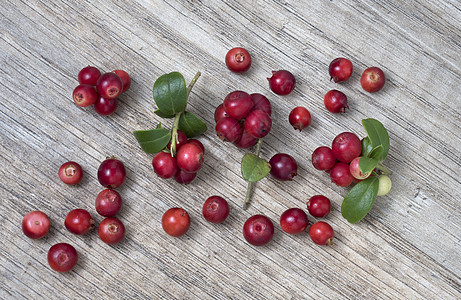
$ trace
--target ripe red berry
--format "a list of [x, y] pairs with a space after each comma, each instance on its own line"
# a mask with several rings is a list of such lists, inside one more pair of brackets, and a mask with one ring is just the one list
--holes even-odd
[[95, 110], [99, 115], [106, 116], [110, 115], [114, 113], [118, 106], [118, 99], [116, 98], [108, 99], [101, 97], [100, 96], [94, 104], [94, 108]]
[[154, 171], [158, 176], [165, 179], [172, 178], [176, 173], [178, 169], [175, 157], [173, 157], [170, 153], [162, 152], [164, 151], [157, 153], [153, 158], [152, 163]]
[[282, 181], [292, 181], [293, 177], [297, 175], [297, 163], [295, 159], [291, 156], [287, 154], [283, 153], [277, 153], [270, 159], [269, 163], [271, 166], [270, 174], [275, 178]]
[[238, 47], [237, 47], [228, 51], [226, 55], [225, 60], [227, 66], [232, 72], [239, 73], [247, 71], [250, 68], [251, 64], [251, 57], [249, 53], [246, 49]]
[[314, 243], [318, 244], [319, 245], [330, 245], [333, 243], [334, 233], [333, 229], [329, 224], [325, 222], [320, 221], [315, 223], [311, 226], [309, 230], [309, 234]]
[[122, 81], [118, 75], [112, 72], [108, 72], [110, 73], [106, 73], [102, 74], [98, 80], [96, 85], [97, 91], [101, 97], [105, 98], [110, 99], [118, 97], [121, 93], [123, 89], [123, 85]]
[[125, 233], [125, 229], [124, 225], [120, 220], [115, 217], [108, 217], [103, 220], [99, 225], [98, 230], [98, 234], [100, 238], [104, 243], [109, 244], [115, 244], [123, 240]]
[[83, 171], [81, 167], [78, 163], [71, 161], [64, 163], [59, 169], [58, 173], [59, 177], [65, 184], [72, 185], [78, 184], [81, 180], [83, 176]]
[[174, 237], [178, 237], [184, 235], [188, 230], [190, 226], [190, 216], [185, 210], [181, 208], [176, 207], [168, 209], [163, 215], [162, 218], [162, 226], [165, 232], [169, 235]]
[[73, 246], [69, 244], [65, 243], [59, 243], [54, 245], [49, 249], [47, 257], [50, 267], [54, 270], [58, 272], [67, 272], [73, 269], [76, 264], [78, 260], [78, 256], [77, 252]]
[[227, 117], [228, 117], [224, 109], [224, 105], [222, 104], [220, 104], [216, 109], [214, 114], [214, 118], [216, 123], [221, 119]]
[[71, 232], [78, 235], [82, 235], [88, 233], [90, 229], [94, 228], [95, 222], [87, 210], [81, 209], [74, 209], [68, 213], [65, 219], [64, 223], [66, 228]]
[[313, 154], [312, 155], [312, 163], [314, 167], [318, 170], [328, 170], [332, 168], [335, 164], [336, 160], [331, 149], [330, 148], [325, 146], [321, 146], [314, 150]]
[[205, 155], [205, 148], [204, 146], [199, 140], [195, 139], [189, 139], [188, 138], [187, 143], [192, 143], [199, 147]]
[[306, 229], [309, 224], [308, 218], [306, 213], [302, 209], [296, 208], [291, 208], [282, 213], [280, 220], [280, 224], [283, 231], [290, 234], [297, 234], [302, 232]]
[[190, 173], [194, 173], [198, 171], [201, 167], [204, 161], [204, 154], [200, 147], [192, 143], [186, 143], [177, 151], [176, 155], [176, 159], [177, 167], [180, 169]]
[[[187, 136], [183, 131], [179, 130], [177, 130], [176, 146], [176, 150], [177, 150], [183, 145], [187, 142]], [[171, 137], [170, 140], [167, 145], [166, 147], [169, 151], [171, 147]]]
[[270, 88], [275, 94], [280, 95], [287, 95], [291, 93], [295, 86], [296, 81], [294, 76], [293, 75], [293, 74], [288, 71], [284, 70], [279, 70], [281, 71], [273, 71], [272, 73], [272, 77], [268, 78]]
[[234, 119], [229, 117], [226, 117], [221, 119], [217, 122], [215, 127], [218, 137], [220, 137], [223, 141], [228, 142], [233, 142], [237, 140], [241, 137], [243, 133], [243, 129], [240, 125], [238, 121]]
[[334, 157], [338, 160], [342, 162], [347, 163], [351, 162], [352, 160], [360, 155], [362, 150], [362, 145], [360, 139], [354, 133], [348, 132], [343, 132], [336, 136], [332, 143], [332, 147], [331, 147]]
[[335, 165], [330, 171], [330, 177], [333, 183], [337, 185], [342, 187], [346, 187], [350, 185], [353, 181], [354, 177], [351, 175], [348, 164], [340, 162], [339, 162], [335, 164]]
[[356, 179], [362, 180], [368, 178], [371, 174], [371, 170], [370, 172], [365, 174], [361, 172], [359, 164], [359, 161], [361, 157], [357, 157], [353, 159], [349, 165], [350, 172], [352, 176]]
[[124, 183], [126, 176], [126, 171], [124, 166], [122, 162], [114, 158], [110, 158], [103, 161], [99, 167], [97, 175], [99, 183], [104, 187], [114, 189], [120, 186]]
[[219, 196], [211, 196], [205, 201], [202, 209], [202, 213], [204, 217], [208, 222], [215, 223], [223, 223], [228, 216], [229, 212], [229, 206], [226, 200]]
[[80, 71], [78, 75], [78, 80], [80, 84], [86, 84], [94, 86], [96, 85], [97, 81], [101, 75], [100, 71], [95, 67], [89, 66], [87, 66]]
[[256, 138], [262, 138], [266, 136], [270, 132], [272, 125], [272, 121], [270, 116], [266, 112], [259, 110], [253, 110], [246, 118], [244, 124], [244, 130]]
[[249, 148], [253, 146], [257, 143], [258, 139], [253, 136], [250, 134], [245, 130], [243, 130], [243, 134], [242, 134], [241, 138], [236, 141], [233, 142], [236, 147], [240, 148], [245, 149]]
[[179, 168], [174, 177], [175, 181], [181, 184], [185, 184], [185, 185], [190, 183], [195, 179], [196, 175], [196, 173], [190, 173], [180, 169]]
[[248, 219], [244, 224], [243, 231], [243, 235], [247, 242], [255, 246], [261, 246], [269, 243], [272, 239], [274, 232], [274, 227], [272, 221], [267, 217], [263, 215], [254, 215]]
[[38, 239], [43, 237], [49, 232], [50, 226], [50, 221], [47, 215], [40, 211], [32, 211], [24, 216], [22, 223], [22, 230], [26, 236], [32, 239]]
[[123, 90], [122, 88], [122, 93], [127, 91], [131, 86], [131, 79], [128, 73], [122, 70], [114, 70], [113, 72], [119, 76], [122, 82]]
[[272, 109], [271, 108], [271, 104], [269, 100], [263, 95], [258, 93], [254, 93], [250, 95], [253, 100], [254, 104], [253, 110], [261, 110], [265, 112], [270, 116], [271, 116]]
[[121, 210], [122, 204], [122, 199], [120, 195], [117, 191], [110, 189], [105, 189], [98, 194], [96, 198], [95, 204], [95, 208], [98, 213], [102, 216], [106, 217], [110, 217], [114, 216]]
[[223, 105], [225, 111], [228, 116], [232, 118], [237, 120], [244, 119], [250, 112], [254, 108], [254, 103], [251, 97], [248, 93], [241, 91], [233, 91], [226, 96], [224, 100]]
[[330, 79], [337, 83], [343, 82], [347, 80], [351, 77], [353, 70], [353, 66], [350, 60], [349, 60], [345, 58], [336, 58], [330, 63], [329, 68]]
[[73, 94], [73, 99], [76, 104], [81, 107], [87, 107], [95, 103], [98, 98], [98, 95], [96, 91], [95, 87], [87, 84], [80, 84], [74, 89]]
[[361, 84], [363, 89], [368, 92], [373, 93], [378, 91], [381, 90], [385, 83], [385, 76], [383, 72], [380, 68], [376, 67], [370, 67], [365, 70], [362, 75], [360, 81]]
[[316, 195], [312, 197], [307, 201], [307, 208], [310, 214], [315, 217], [324, 217], [328, 215], [330, 213], [331, 209], [331, 204], [330, 200], [326, 197], [322, 195]]
[[330, 90], [325, 94], [324, 98], [324, 102], [325, 108], [329, 111], [333, 113], [338, 113], [342, 112], [344, 113], [348, 107], [347, 100], [347, 96], [343, 93], [337, 90]]
[[297, 107], [296, 107], [290, 112], [289, 117], [289, 121], [295, 130], [297, 129], [301, 131], [302, 131], [302, 129], [310, 125], [311, 120], [311, 116], [308, 110], [304, 107], [299, 106]]

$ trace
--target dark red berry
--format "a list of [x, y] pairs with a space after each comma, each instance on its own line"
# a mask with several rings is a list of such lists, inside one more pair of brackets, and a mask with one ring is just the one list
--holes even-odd
[[362, 75], [360, 81], [361, 84], [363, 89], [368, 92], [373, 93], [378, 91], [381, 90], [385, 83], [385, 76], [383, 72], [380, 68], [376, 67], [370, 67], [365, 70]]
[[222, 104], [220, 104], [216, 109], [214, 114], [214, 118], [216, 123], [221, 119], [227, 117], [228, 117], [224, 109], [224, 105]]
[[272, 121], [270, 116], [266, 112], [259, 110], [253, 110], [246, 118], [244, 124], [244, 129], [255, 138], [262, 138], [266, 136], [270, 132], [272, 125]]
[[199, 140], [195, 139], [189, 139], [188, 138], [187, 143], [191, 143], [194, 144], [200, 148], [205, 155], [205, 148], [204, 146]]
[[311, 116], [308, 110], [304, 107], [299, 106], [297, 107], [296, 107], [290, 112], [289, 117], [289, 121], [293, 128], [302, 131], [302, 129], [310, 125], [311, 120]]
[[297, 163], [293, 157], [287, 154], [283, 153], [277, 153], [270, 159], [269, 163], [271, 166], [270, 174], [275, 178], [282, 181], [292, 181], [293, 177], [297, 175]]
[[80, 84], [86, 84], [94, 86], [96, 85], [97, 81], [101, 75], [100, 71], [95, 67], [89, 66], [87, 66], [80, 71], [78, 75], [78, 80]]
[[192, 182], [195, 178], [196, 177], [196, 173], [190, 173], [180, 169], [179, 168], [174, 177], [175, 181], [181, 184], [188, 184]]
[[124, 166], [122, 162], [114, 158], [110, 158], [103, 161], [99, 167], [97, 175], [98, 175], [98, 180], [101, 185], [107, 188], [115, 189], [123, 184], [125, 180], [126, 176], [126, 171]]
[[331, 147], [334, 157], [338, 160], [342, 162], [347, 163], [351, 162], [356, 157], [360, 156], [362, 149], [362, 145], [360, 139], [354, 133], [348, 132], [343, 132], [335, 137], [332, 143], [332, 147]]
[[226, 200], [219, 196], [210, 196], [205, 202], [202, 209], [202, 213], [204, 217], [208, 222], [215, 223], [223, 223], [228, 216], [229, 212], [229, 206]]
[[49, 232], [50, 226], [50, 221], [47, 215], [40, 211], [32, 211], [24, 216], [22, 223], [22, 230], [26, 236], [32, 239], [38, 239], [43, 237]]
[[177, 164], [176, 162], [176, 158], [174, 157], [169, 153], [168, 153], [161, 151], [155, 155], [152, 161], [153, 168], [155, 173], [160, 177], [166, 179], [171, 178], [175, 175], [178, 170]]
[[350, 60], [349, 60], [345, 58], [336, 58], [330, 63], [329, 68], [330, 79], [337, 83], [343, 82], [347, 80], [351, 77], [353, 70], [353, 66]]
[[241, 137], [243, 133], [243, 129], [240, 125], [238, 121], [234, 119], [229, 117], [226, 117], [221, 119], [217, 122], [215, 127], [217, 134], [223, 141], [228, 142], [233, 142], [237, 140]]
[[66, 228], [71, 232], [78, 235], [83, 235], [90, 231], [94, 227], [95, 223], [94, 219], [91, 216], [87, 210], [81, 209], [74, 209], [68, 213], [65, 219], [64, 223]]
[[96, 211], [102, 216], [106, 217], [110, 217], [114, 216], [121, 210], [122, 206], [122, 199], [120, 195], [117, 191], [110, 189], [105, 189], [98, 194], [96, 198], [95, 205]]
[[169, 235], [174, 237], [178, 237], [184, 235], [188, 230], [190, 226], [190, 216], [185, 210], [181, 208], [175, 207], [176, 208], [171, 208], [164, 213], [162, 217], [162, 226], [165, 232]]
[[309, 230], [309, 234], [313, 242], [319, 245], [330, 245], [333, 243], [334, 233], [333, 229], [329, 224], [325, 222], [320, 221], [315, 223], [311, 226]]
[[73, 94], [73, 99], [76, 104], [81, 107], [87, 107], [95, 103], [98, 98], [98, 95], [95, 88], [93, 86], [86, 84], [80, 84], [74, 89]]
[[100, 238], [104, 243], [109, 244], [115, 244], [123, 240], [125, 233], [125, 229], [124, 225], [120, 220], [115, 217], [110, 217], [103, 220], [99, 225], [98, 230], [98, 234]]
[[328, 215], [330, 213], [331, 209], [331, 204], [330, 200], [326, 197], [322, 195], [316, 195], [312, 197], [307, 201], [307, 208], [310, 214], [315, 217], [324, 217]]
[[342, 112], [344, 113], [348, 107], [347, 100], [347, 96], [343, 93], [337, 90], [331, 90], [325, 94], [324, 99], [324, 104], [327, 110], [333, 113], [338, 113]]
[[118, 97], [121, 93], [123, 89], [123, 85], [122, 81], [118, 75], [112, 72], [108, 72], [110, 73], [106, 73], [102, 74], [98, 80], [96, 85], [97, 91], [101, 97], [105, 98], [110, 99]]
[[49, 264], [52, 269], [58, 272], [67, 272], [73, 269], [76, 264], [78, 260], [78, 256], [77, 252], [73, 246], [69, 244], [65, 243], [59, 243], [54, 245], [49, 249], [47, 258]]
[[232, 118], [237, 120], [244, 119], [250, 112], [254, 108], [254, 103], [251, 97], [248, 93], [241, 91], [233, 91], [226, 96], [224, 100], [223, 105], [225, 111], [228, 116]]
[[314, 150], [313, 154], [312, 155], [312, 163], [314, 167], [318, 170], [328, 170], [332, 168], [335, 164], [336, 160], [331, 149], [330, 148], [325, 146], [321, 146]]
[[[176, 145], [176, 150], [178, 150], [181, 146], [187, 142], [187, 136], [183, 131], [179, 130], [177, 130]], [[169, 151], [171, 147], [171, 137], [170, 140], [167, 145], [166, 147]]]
[[354, 177], [351, 175], [348, 164], [340, 162], [339, 162], [335, 164], [335, 165], [330, 171], [330, 177], [333, 183], [334, 183], [339, 186], [346, 187], [350, 185], [353, 181]]
[[177, 151], [176, 155], [176, 159], [177, 167], [180, 169], [190, 173], [194, 173], [198, 171], [201, 167], [203, 163], [204, 159], [204, 154], [200, 147], [192, 143], [186, 143]]
[[253, 146], [257, 143], [258, 139], [253, 136], [246, 131], [244, 129], [241, 138], [236, 141], [233, 142], [235, 146], [236, 146], [239, 148], [245, 149], [249, 148]]
[[119, 76], [122, 82], [123, 90], [122, 88], [122, 93], [127, 91], [131, 86], [131, 79], [128, 73], [122, 70], [114, 70], [113, 72]]
[[100, 96], [94, 104], [94, 108], [95, 110], [99, 115], [106, 116], [113, 114], [117, 108], [118, 104], [118, 99], [116, 98], [108, 99], [101, 97]]
[[225, 60], [227, 66], [232, 72], [239, 73], [247, 71], [250, 68], [251, 64], [251, 57], [249, 53], [246, 49], [238, 47], [237, 47], [228, 51], [226, 55]]
[[265, 112], [270, 116], [271, 116], [272, 109], [271, 108], [271, 104], [269, 100], [263, 95], [258, 93], [254, 93], [250, 95], [253, 100], [254, 104], [253, 110], [261, 110]]
[[83, 171], [81, 167], [78, 163], [71, 161], [65, 163], [59, 168], [58, 173], [59, 177], [65, 184], [72, 185], [78, 184], [81, 180], [83, 176]]
[[248, 219], [244, 224], [243, 231], [243, 235], [247, 242], [255, 246], [261, 246], [269, 243], [272, 239], [274, 232], [274, 227], [272, 221], [267, 217], [263, 215], [254, 215]]
[[282, 213], [280, 220], [280, 224], [283, 231], [290, 234], [297, 234], [302, 232], [306, 229], [309, 224], [308, 218], [306, 213], [302, 209], [296, 208], [291, 208]]
[[275, 94], [280, 95], [287, 95], [291, 93], [295, 86], [296, 81], [294, 76], [293, 75], [293, 74], [288, 71], [284, 70], [279, 70], [281, 71], [273, 71], [272, 73], [272, 77], [268, 78], [270, 88]]

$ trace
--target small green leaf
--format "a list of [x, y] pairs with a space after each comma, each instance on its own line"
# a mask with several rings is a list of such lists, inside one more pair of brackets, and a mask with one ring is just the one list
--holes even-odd
[[269, 173], [271, 168], [268, 162], [251, 153], [248, 153], [243, 156], [241, 165], [241, 169], [243, 178], [249, 182], [257, 182], [263, 178]]
[[184, 111], [187, 103], [187, 91], [186, 87], [185, 80], [181, 73], [177, 72], [173, 72], [171, 73], [162, 75], [158, 78], [154, 84], [153, 91], [154, 99], [159, 109], [164, 115], [169, 116], [175, 115], [176, 113]]
[[382, 144], [383, 149], [381, 156], [378, 159], [381, 161], [385, 159], [388, 153], [390, 144], [389, 140], [389, 136], [387, 131], [384, 127], [382, 123], [377, 120], [369, 118], [370, 119], [362, 119], [362, 123], [367, 133], [373, 149], [374, 148]]
[[377, 177], [373, 176], [366, 179], [360, 182], [351, 189], [346, 196], [341, 206], [341, 212], [344, 218], [345, 218], [351, 223], [356, 223], [365, 217], [370, 210], [376, 198], [378, 190], [379, 185], [379, 181]]
[[146, 130], [142, 130], [134, 131], [133, 133], [139, 144], [144, 151], [151, 154], [160, 152], [166, 147], [171, 137], [171, 134], [169, 130], [162, 128], [155, 128], [157, 129]]
[[359, 165], [360, 171], [364, 174], [366, 174], [372, 171], [378, 164], [378, 159], [374, 158], [365, 157], [361, 157], [359, 160]]
[[159, 109], [158, 109], [154, 111], [155, 114], [162, 118], [173, 118], [176, 116], [174, 115], [169, 115], [164, 113]]
[[365, 137], [362, 141], [362, 156], [368, 156], [369, 154], [373, 149], [370, 139], [367, 137]]
[[185, 112], [181, 114], [179, 121], [178, 128], [185, 133], [188, 138], [191, 138], [200, 134], [204, 133], [207, 129], [207, 127], [205, 123], [199, 118], [195, 115], [189, 112]]
[[372, 158], [376, 158], [378, 161], [382, 156], [383, 151], [383, 147], [384, 146], [380, 145], [376, 147], [372, 149], [373, 150], [369, 153], [368, 157]]

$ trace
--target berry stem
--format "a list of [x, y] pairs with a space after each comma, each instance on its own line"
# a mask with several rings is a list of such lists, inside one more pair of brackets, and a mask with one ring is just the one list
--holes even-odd
[[392, 173], [392, 171], [386, 167], [380, 162], [381, 163], [378, 163], [377, 167], [381, 172], [381, 174], [386, 175], [391, 175]]
[[187, 88], [186, 100], [189, 96], [190, 92], [192, 89], [194, 85], [198, 79], [201, 75], [201, 73], [202, 72], [198, 71], [192, 80]]
[[[247, 207], [250, 200], [255, 182], [249, 182], [248, 185], [245, 200], [243, 206], [244, 211]], [[263, 139], [261, 138], [259, 138], [256, 147], [255, 155], [259, 157], [261, 149], [261, 147]]]

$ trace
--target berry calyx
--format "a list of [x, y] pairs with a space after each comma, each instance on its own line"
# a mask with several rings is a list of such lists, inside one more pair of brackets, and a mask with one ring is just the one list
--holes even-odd
[[98, 80], [96, 85], [97, 91], [101, 97], [105, 98], [110, 99], [118, 97], [121, 93], [123, 89], [123, 85], [122, 81], [118, 75], [112, 72], [108, 72], [110, 73], [106, 73], [102, 74]]
[[296, 82], [295, 78], [292, 73], [286, 70], [281, 70], [277, 71], [273, 71], [272, 73], [272, 77], [268, 78], [270, 90], [271, 89], [275, 94], [280, 95], [287, 95], [291, 93], [295, 86]]
[[96, 85], [97, 81], [101, 75], [100, 71], [95, 67], [90, 66], [86, 66], [88, 67], [85, 67], [79, 72], [78, 77], [79, 84], [86, 84], [94, 86]]
[[181, 208], [176, 207], [168, 209], [163, 215], [162, 218], [162, 226], [165, 232], [169, 235], [174, 237], [178, 237], [184, 235], [188, 230], [190, 226], [190, 216], [185, 210]]
[[354, 178], [350, 172], [348, 164], [341, 162], [339, 162], [335, 164], [335, 165], [330, 171], [330, 177], [333, 183], [334, 183], [339, 186], [343, 187], [347, 187], [348, 186], [352, 183]]
[[24, 234], [28, 237], [32, 239], [39, 239], [45, 236], [49, 232], [50, 226], [50, 221], [47, 215], [40, 211], [32, 211], [24, 216], [22, 222], [22, 229]]
[[244, 224], [243, 229], [243, 234], [246, 241], [251, 244], [255, 246], [263, 246], [271, 241], [274, 233], [274, 227], [272, 221], [267, 217], [263, 215], [254, 215], [248, 219]]
[[98, 230], [98, 234], [100, 238], [104, 243], [109, 244], [114, 244], [118, 243], [123, 240], [125, 233], [125, 226], [120, 220], [115, 217], [108, 217], [102, 221], [99, 225]]
[[310, 198], [307, 202], [307, 208], [310, 214], [315, 217], [324, 217], [328, 215], [330, 213], [331, 209], [331, 204], [330, 200], [326, 197], [322, 195], [315, 195]]
[[178, 150], [176, 154], [176, 159], [177, 167], [182, 170], [186, 172], [192, 173], [196, 173], [201, 167], [204, 161], [204, 154], [200, 147], [193, 143], [186, 143], [180, 148]]
[[78, 184], [81, 180], [83, 176], [83, 171], [80, 165], [74, 161], [70, 161], [65, 163], [59, 168], [58, 173], [59, 177], [65, 184], [72, 185]]
[[356, 157], [360, 156], [362, 149], [362, 145], [360, 139], [354, 133], [348, 132], [343, 132], [336, 136], [333, 141], [331, 149], [336, 159], [342, 162], [347, 163], [351, 162]]
[[280, 224], [283, 231], [290, 234], [298, 234], [302, 232], [306, 229], [309, 224], [308, 218], [306, 213], [302, 209], [296, 208], [291, 208], [283, 212], [280, 218]]
[[350, 60], [349, 60], [345, 58], [336, 58], [330, 63], [329, 68], [330, 80], [332, 80], [336, 83], [340, 83], [343, 82], [347, 80], [351, 77], [353, 70], [353, 66]]
[[304, 107], [300, 106], [296, 107], [290, 112], [289, 117], [289, 121], [295, 130], [298, 129], [300, 132], [304, 128], [310, 125], [311, 120], [311, 116], [308, 110]]
[[349, 106], [348, 107], [347, 100], [347, 96], [343, 93], [337, 90], [331, 90], [325, 94], [324, 98], [324, 102], [325, 108], [329, 111], [333, 113], [340, 113], [340, 112], [344, 113]]
[[81, 107], [87, 107], [95, 103], [98, 98], [98, 95], [94, 86], [86, 84], [80, 84], [74, 89], [73, 94], [73, 99], [76, 104], [77, 105]]
[[251, 57], [249, 53], [246, 49], [240, 47], [236, 47], [228, 51], [226, 55], [225, 60], [227, 67], [233, 72], [237, 73], [241, 73], [246, 71], [250, 68], [251, 64]]
[[121, 210], [122, 206], [122, 199], [120, 195], [117, 191], [110, 189], [105, 189], [98, 194], [96, 198], [95, 204], [95, 208], [98, 213], [102, 216], [106, 217], [110, 217], [114, 216]]
[[229, 212], [229, 206], [226, 200], [219, 196], [212, 196], [207, 199], [203, 205], [202, 212], [203, 216], [208, 222], [215, 223], [223, 223], [228, 216]]
[[124, 183], [126, 176], [126, 171], [123, 163], [115, 158], [111, 158], [103, 161], [99, 167], [97, 175], [99, 183], [104, 187], [114, 189], [120, 186]]
[[377, 91], [381, 90], [385, 83], [385, 76], [383, 72], [380, 68], [376, 67], [370, 67], [365, 70], [362, 75], [360, 81], [361, 84], [363, 89], [368, 92], [371, 93], [377, 92]]
[[291, 156], [287, 154], [283, 153], [277, 153], [270, 159], [269, 163], [271, 166], [270, 174], [275, 178], [282, 181], [292, 181], [293, 177], [297, 175], [297, 163], [295, 159]]
[[335, 165], [336, 161], [336, 160], [331, 149], [330, 148], [325, 146], [321, 146], [314, 150], [313, 154], [312, 155], [312, 163], [315, 169], [324, 171], [329, 170]]
[[54, 245], [49, 249], [47, 257], [48, 262], [50, 266], [54, 271], [61, 272], [67, 272], [73, 269], [77, 263], [78, 259], [78, 255], [76, 249], [72, 245], [65, 243], [59, 243]]
[[225, 111], [228, 116], [232, 118], [237, 120], [244, 119], [250, 112], [254, 108], [254, 103], [251, 96], [247, 93], [242, 91], [233, 91], [226, 96], [224, 100], [223, 105]]
[[152, 161], [153, 168], [155, 173], [160, 177], [166, 179], [171, 178], [177, 173], [178, 169], [175, 157], [173, 157], [170, 153], [162, 152], [164, 151], [157, 153], [154, 157]]
[[333, 243], [334, 233], [333, 229], [328, 223], [321, 221], [315, 223], [311, 226], [309, 230], [309, 234], [312, 240], [315, 244], [322, 245], [330, 245]]
[[253, 110], [246, 118], [244, 124], [244, 130], [256, 138], [262, 138], [266, 136], [270, 132], [272, 125], [272, 121], [270, 116], [266, 112], [259, 110]]

